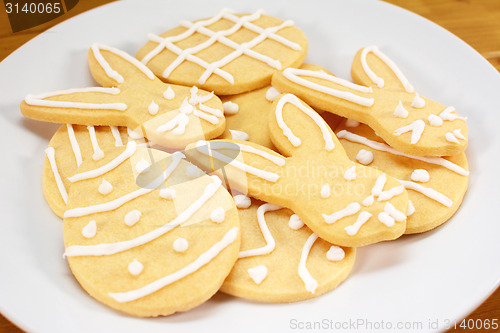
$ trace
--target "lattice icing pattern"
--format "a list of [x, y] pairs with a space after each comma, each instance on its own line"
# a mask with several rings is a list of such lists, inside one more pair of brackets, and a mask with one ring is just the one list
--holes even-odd
[[284, 21], [264, 14], [264, 10], [259, 10], [252, 14], [246, 15], [234, 14], [230, 9], [224, 9], [213, 17], [195, 22], [181, 21], [179, 26], [159, 36], [154, 34], [148, 34], [149, 42], [139, 50], [137, 57], [160, 77], [169, 82], [186, 85], [197, 85], [222, 95], [235, 94], [259, 88], [269, 83], [273, 71], [302, 63], [308, 46], [303, 32], [293, 26], [293, 21], [289, 20]]
[[355, 56], [352, 67], [352, 75], [355, 83], [339, 78], [322, 70], [307, 70], [296, 68], [288, 68], [274, 74], [272, 84], [280, 91], [293, 93], [312, 106], [367, 124], [377, 132], [389, 145], [402, 152], [420, 156], [452, 156], [462, 154], [467, 146], [467, 129], [466, 118], [459, 115], [453, 107], [448, 107], [418, 94], [398, 66], [375, 46], [362, 48]]
[[[89, 159], [84, 161], [73, 177], [75, 181], [69, 190], [68, 207], [64, 214], [64, 224], [65, 256], [68, 260], [73, 273], [85, 290], [95, 298], [113, 308], [138, 316], [166, 315], [191, 308], [204, 302], [216, 292], [238, 257], [240, 237], [239, 220], [234, 202], [217, 177], [210, 177], [201, 172], [197, 178], [191, 178], [186, 175], [186, 168], [191, 165], [185, 161], [182, 153], [169, 154], [156, 150], [136, 146], [135, 142], [131, 142], [125, 147], [105, 151], [105, 157], [97, 161]], [[112, 190], [104, 195], [97, 190], [104, 179], [112, 185]], [[149, 161], [150, 168], [139, 173], [135, 167], [142, 160]], [[210, 218], [212, 212], [222, 210], [224, 216], [215, 223]], [[166, 189], [175, 190], [175, 197], [166, 197], [160, 193]], [[198, 286], [197, 292], [192, 292], [192, 285]], [[211, 278], [205, 280], [207, 273]]]
[[223, 133], [225, 125], [222, 103], [214, 94], [199, 89], [195, 86], [187, 87], [163, 83], [145, 65], [121, 50], [100, 44], [93, 44], [89, 51], [89, 64], [92, 75], [103, 87], [80, 88], [61, 90], [35, 95], [28, 95], [21, 104], [21, 111], [25, 116], [43, 121], [89, 125], [102, 125], [125, 126], [133, 129], [149, 139], [163, 146], [171, 148], [184, 148], [188, 143], [201, 139], [215, 138]]

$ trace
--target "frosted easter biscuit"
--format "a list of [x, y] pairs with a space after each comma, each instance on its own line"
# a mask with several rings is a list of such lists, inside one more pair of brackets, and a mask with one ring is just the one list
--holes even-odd
[[179, 26], [160, 35], [148, 34], [149, 41], [135, 55], [158, 76], [167, 82], [184, 85], [195, 85], [220, 95], [231, 95], [253, 90], [269, 85], [273, 72], [290, 66], [299, 66], [305, 58], [307, 51], [307, 39], [301, 30], [293, 26], [293, 21], [281, 19], [265, 15], [263, 10], [259, 10], [252, 14], [234, 14], [230, 9], [224, 9], [213, 17], [195, 22], [181, 21]]
[[219, 289], [237, 259], [240, 246], [239, 217], [231, 196], [221, 185], [219, 178], [207, 176], [199, 170], [197, 178], [192, 176], [194, 166], [186, 162], [182, 153], [167, 154], [161, 151], [137, 146], [131, 141], [126, 147], [116, 148], [105, 152], [105, 157], [97, 161], [86, 159], [78, 169], [69, 192], [68, 207], [64, 214], [63, 231], [66, 257], [72, 272], [82, 287], [94, 298], [112, 308], [132, 315], [147, 317], [165, 315], [188, 310], [206, 301]]
[[[186, 153], [189, 159], [206, 170], [214, 170], [218, 174], [228, 179], [231, 187], [258, 199], [291, 209], [318, 235], [326, 241], [340, 246], [355, 247], [397, 238], [404, 233], [406, 225], [406, 213], [408, 206], [408, 197], [405, 189], [398, 181], [376, 169], [353, 163], [348, 157], [332, 131], [318, 113], [302, 102], [293, 94], [282, 95], [274, 102], [275, 112], [270, 114], [269, 124], [272, 142], [282, 155], [259, 145], [244, 141], [222, 140], [200, 142], [188, 146]], [[223, 168], [217, 164], [221, 161], [227, 164]]]
[[344, 122], [336, 130], [337, 135], [348, 156], [354, 161], [358, 159], [361, 151], [365, 151], [373, 158], [367, 165], [377, 168], [398, 179], [406, 187], [411, 204], [408, 209], [406, 233], [417, 233], [430, 230], [447, 221], [459, 208], [468, 186], [468, 168], [467, 159], [464, 153], [451, 157], [424, 157], [408, 155], [400, 152], [389, 146], [366, 125], [362, 124], [348, 127]]
[[434, 101], [419, 95], [408, 81], [396, 64], [375, 46], [360, 49], [354, 59], [351, 73], [355, 83], [350, 82], [321, 71], [290, 68], [274, 73], [272, 85], [282, 92], [290, 92], [295, 94], [313, 107], [325, 110], [369, 125], [392, 147], [404, 153], [421, 156], [452, 156], [462, 154], [467, 146], [467, 130], [466, 119], [456, 113], [453, 107], [447, 107]]
[[352, 268], [355, 258], [355, 248], [344, 248], [333, 245], [319, 238], [302, 222], [298, 216], [288, 209], [282, 209], [278, 206], [253, 200], [250, 207], [238, 209], [241, 223], [242, 241], [238, 260], [222, 286], [221, 291], [239, 297], [266, 302], [293, 302], [316, 297], [337, 287], [348, 275]]
[[79, 88], [55, 91], [38, 95], [28, 95], [21, 104], [21, 110], [24, 115], [31, 118], [44, 121], [88, 125], [101, 125], [124, 126], [130, 128], [162, 146], [173, 148], [184, 148], [188, 143], [207, 138], [214, 138], [223, 133], [225, 125], [222, 103], [214, 94], [203, 91], [194, 86], [188, 87], [166, 84], [157, 78], [149, 69], [136, 59], [120, 50], [100, 44], [93, 44], [88, 53], [88, 59], [91, 72], [95, 80], [104, 87]]
[[46, 154], [43, 170], [43, 192], [47, 202], [56, 215], [62, 217], [65, 210], [68, 197], [69, 188], [72, 183], [72, 177], [84, 159], [90, 158], [97, 160], [101, 159], [105, 157], [104, 151], [114, 147], [121, 147], [126, 145], [130, 141], [135, 141], [138, 146], [145, 146], [149, 144], [146, 139], [142, 138], [136, 133], [124, 127], [94, 126], [86, 126], [66, 124], [59, 128], [49, 142], [49, 147], [45, 150]]

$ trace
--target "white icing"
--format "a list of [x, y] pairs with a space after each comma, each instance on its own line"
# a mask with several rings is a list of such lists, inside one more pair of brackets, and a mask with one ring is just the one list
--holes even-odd
[[118, 128], [119, 127], [113, 126], [109, 126], [112, 134], [115, 140], [115, 145], [116, 147], [120, 147], [124, 146], [123, 142], [121, 138], [120, 132]]
[[236, 149], [236, 146], [241, 151], [247, 152], [258, 155], [270, 161], [279, 166], [285, 166], [285, 159], [277, 154], [275, 155], [259, 149], [253, 147], [249, 145], [239, 143], [229, 142], [224, 142], [217, 141], [209, 143], [211, 149]]
[[142, 157], [140, 161], [136, 163], [135, 168], [135, 169], [137, 172], [138, 173], [144, 173], [149, 171], [151, 166], [151, 163], [147, 161], [143, 158]]
[[82, 235], [86, 238], [91, 238], [95, 237], [97, 230], [97, 226], [95, 220], [91, 220], [86, 226], [82, 228]]
[[410, 131], [412, 132], [411, 137], [410, 143], [412, 144], [416, 144], [420, 139], [423, 132], [425, 128], [425, 123], [424, 121], [419, 119], [415, 121], [408, 125], [402, 127], [395, 130], [393, 134], [397, 136], [398, 136], [405, 133]]
[[425, 100], [421, 97], [420, 97], [418, 93], [416, 93], [416, 97], [415, 95], [414, 99], [411, 104], [411, 107], [418, 108], [424, 108], [426, 104]]
[[159, 126], [156, 130], [156, 132], [161, 133], [168, 131], [173, 130], [172, 132], [176, 135], [184, 134], [185, 132], [186, 127], [189, 123], [189, 118], [186, 114], [182, 113], [179, 113], [172, 119], [166, 123], [162, 125]]
[[393, 114], [395, 117], [402, 118], [407, 118], [409, 114], [409, 113], [403, 106], [401, 101], [400, 100]]
[[378, 177], [371, 191], [372, 195], [375, 196], [379, 196], [382, 192], [385, 185], [387, 181], [387, 177], [385, 173], [378, 176]]
[[80, 166], [82, 162], [82, 158], [80, 148], [74, 132], [73, 125], [70, 124], [66, 124], [67, 126], [68, 135], [70, 142], [75, 158], [78, 167]]
[[143, 264], [135, 259], [130, 263], [129, 262], [128, 269], [129, 273], [134, 276], [137, 276], [142, 273], [142, 272], [144, 268]]
[[101, 194], [106, 195], [110, 193], [113, 189], [113, 188], [112, 184], [103, 178], [101, 183], [99, 186], [98, 190]]
[[449, 132], [448, 131], [445, 135], [446, 140], [452, 143], [459, 143], [458, 139], [452, 134], [454, 133]]
[[163, 97], [168, 100], [171, 100], [175, 98], [175, 93], [171, 87], [170, 85], [164, 93], [163, 92]]
[[403, 193], [405, 189], [403, 185], [399, 185], [399, 186], [394, 187], [389, 190], [383, 191], [378, 195], [378, 201], [386, 201], [391, 199], [395, 196], [399, 195]]
[[344, 208], [329, 215], [323, 214], [322, 215], [328, 225], [334, 223], [343, 218], [349, 216], [356, 214], [361, 208], [360, 204], [356, 202], [353, 202]]
[[413, 181], [423, 182], [427, 182], [430, 180], [430, 176], [427, 170], [423, 169], [415, 169], [412, 173], [410, 179]]
[[432, 115], [429, 115], [428, 119], [430, 126], [438, 127], [442, 125], [443, 123], [443, 119], [436, 115], [434, 114], [430, 114]]
[[305, 285], [306, 290], [314, 295], [316, 289], [318, 285], [317, 281], [311, 276], [306, 266], [306, 262], [309, 255], [310, 250], [318, 237], [315, 233], [312, 233], [306, 241], [302, 250], [298, 268], [298, 275], [303, 281]]
[[373, 162], [374, 157], [372, 152], [364, 149], [361, 149], [356, 156], [356, 160], [360, 163], [364, 165], [367, 165]]
[[345, 122], [345, 126], [348, 127], [358, 127], [360, 124], [361, 123], [357, 121], [352, 119], [347, 119]]
[[384, 143], [370, 140], [362, 136], [349, 132], [345, 130], [340, 130], [337, 134], [338, 139], [343, 138], [349, 141], [362, 144], [367, 146], [373, 149], [390, 153], [394, 155], [401, 156], [421, 161], [432, 164], [439, 165], [448, 169], [456, 173], [461, 175], [468, 176], [469, 172], [461, 167], [443, 158], [437, 157], [426, 157], [409, 155], [398, 151]]
[[229, 130], [230, 133], [233, 140], [249, 141], [249, 136], [246, 132], [235, 130]]
[[407, 217], [411, 216], [415, 211], [415, 208], [411, 200], [409, 200], [408, 205], [407, 213]]
[[395, 63], [383, 53], [379, 50], [377, 46], [370, 46], [364, 48], [361, 53], [361, 62], [363, 69], [370, 79], [380, 88], [384, 88], [384, 79], [378, 76], [372, 71], [368, 65], [367, 60], [367, 54], [370, 52], [374, 53], [377, 57], [381, 60], [392, 70], [403, 86], [408, 93], [413, 93], [414, 89], [407, 79]]
[[55, 157], [55, 151], [53, 147], [48, 147], [45, 151], [47, 157], [56, 182], [57, 187], [64, 202], [67, 204], [68, 198], [68, 194], [60, 175], [56, 162]]
[[455, 108], [451, 106], [449, 107], [448, 107], [439, 114], [439, 116], [442, 120], [451, 121], [455, 120], [456, 119], [464, 120], [464, 121], [468, 119], [465, 117], [463, 117], [453, 113], [451, 112], [455, 112]]
[[388, 227], [391, 227], [395, 225], [395, 219], [386, 212], [381, 212], [378, 214], [378, 218], [380, 222], [384, 224]]
[[237, 208], [244, 209], [249, 208], [251, 204], [251, 200], [248, 196], [241, 194], [239, 195], [234, 196], [234, 201]]
[[263, 255], [270, 253], [274, 250], [275, 246], [275, 241], [272, 235], [269, 230], [264, 216], [266, 212], [278, 210], [282, 208], [282, 207], [268, 203], [267, 203], [260, 206], [257, 210], [257, 218], [260, 230], [266, 242], [266, 245], [262, 247], [250, 250], [240, 251], [238, 258], [242, 258], [254, 256]]
[[399, 180], [404, 186], [406, 189], [410, 189], [418, 192], [442, 204], [447, 207], [451, 207], [453, 205], [453, 201], [449, 198], [443, 194], [431, 188], [428, 188], [421, 185], [417, 183], [411, 181]]
[[373, 205], [374, 201], [374, 195], [371, 195], [367, 197], [360, 203], [364, 206], [368, 207], [372, 205]]
[[239, 105], [230, 101], [229, 101], [224, 103], [223, 104], [224, 114], [228, 115], [232, 115], [238, 113], [239, 109]]
[[212, 222], [218, 223], [222, 223], [224, 221], [225, 217], [225, 211], [223, 207], [219, 207], [217, 208], [211, 212], [210, 218]]
[[356, 221], [353, 225], [346, 226], [344, 229], [348, 235], [353, 236], [357, 234], [362, 225], [363, 225], [371, 218], [372, 214], [368, 212], [364, 211], [359, 214], [359, 215]]
[[388, 201], [384, 207], [384, 212], [391, 216], [395, 221], [400, 222], [406, 220], [407, 215], [397, 209], [389, 202]]
[[126, 149], [118, 156], [111, 161], [104, 165], [96, 169], [76, 174], [67, 179], [71, 182], [75, 182], [86, 179], [95, 178], [104, 174], [112, 170], [122, 163], [134, 154], [136, 150], [137, 144], [133, 141], [129, 141], [127, 145]]
[[214, 195], [221, 185], [220, 179], [212, 175], [213, 182], [206, 186], [201, 196], [197, 199], [187, 208], [171, 221], [162, 226], [136, 238], [120, 242], [110, 243], [105, 243], [93, 245], [73, 245], [66, 248], [65, 256], [95, 256], [110, 255], [122, 252], [147, 243], [160, 237], [186, 221], [194, 214]]
[[297, 214], [292, 214], [290, 217], [288, 224], [290, 228], [294, 230], [298, 230], [302, 228], [304, 225], [304, 223]]
[[173, 247], [174, 251], [181, 253], [187, 251], [189, 245], [188, 241], [184, 238], [177, 238], [173, 243]]
[[160, 197], [168, 200], [172, 200], [175, 199], [176, 195], [176, 190], [172, 188], [162, 188], [159, 193]]
[[233, 228], [226, 233], [222, 240], [216, 243], [209, 249], [200, 255], [196, 260], [179, 270], [155, 281], [141, 288], [127, 292], [109, 293], [109, 296], [121, 303], [132, 301], [143, 297], [153, 293], [195, 272], [213, 260], [216, 256], [237, 239], [238, 235], [238, 228]]
[[356, 94], [352, 92], [335, 89], [313, 82], [307, 80], [299, 76], [307, 76], [322, 79], [342, 86], [351, 90], [366, 93], [371, 93], [373, 88], [358, 85], [343, 79], [328, 74], [321, 70], [319, 71], [306, 70], [295, 68], [288, 68], [283, 71], [283, 76], [289, 80], [304, 87], [342, 99], [357, 104], [368, 107], [371, 107], [374, 103], [374, 98], [367, 98]]
[[202, 173], [200, 169], [194, 165], [188, 165], [186, 168], [186, 174], [188, 177], [193, 179], [199, 177]]
[[461, 129], [455, 129], [454, 131], [453, 129], [453, 134], [456, 138], [464, 140], [466, 140], [466, 137], [461, 133]]
[[125, 224], [130, 227], [136, 224], [140, 219], [142, 215], [142, 214], [139, 210], [135, 209], [125, 215], [124, 220]]
[[344, 179], [348, 181], [351, 181], [356, 179], [356, 166], [353, 166], [351, 167], [345, 171], [344, 175]]
[[[138, 133], [127, 127], [127, 133], [130, 138], [135, 140], [144, 139], [144, 136], [142, 134]], [[139, 130], [141, 129], [139, 128], [138, 128]]]
[[257, 284], [259, 284], [267, 277], [268, 271], [267, 267], [264, 265], [259, 265], [261, 266], [256, 266], [249, 269], [247, 271], [251, 279]]
[[325, 143], [325, 150], [330, 151], [334, 149], [335, 145], [333, 141], [332, 134], [328, 126], [318, 113], [306, 106], [294, 95], [290, 94], [286, 94], [280, 98], [276, 107], [275, 113], [277, 122], [283, 133], [294, 147], [297, 147], [301, 145], [301, 140], [293, 134], [292, 130], [287, 126], [283, 118], [283, 108], [286, 103], [290, 103], [298, 108], [312, 119], [320, 129]]
[[265, 94], [266, 99], [270, 102], [272, 102], [278, 98], [281, 93], [281, 92], [276, 89], [277, 88], [271, 87], [266, 91], [266, 96]]
[[343, 260], [345, 256], [345, 252], [341, 247], [334, 245], [332, 245], [326, 254], [327, 260], [332, 261], [339, 261]]
[[330, 187], [328, 184], [325, 184], [321, 189], [320, 193], [322, 198], [329, 198], [331, 194]]
[[158, 113], [159, 109], [159, 105], [152, 100], [149, 106], [148, 107], [148, 112], [152, 115], [156, 115]]
[[90, 136], [91, 143], [94, 151], [94, 153], [92, 156], [93, 160], [97, 161], [103, 158], [104, 158], [104, 153], [99, 146], [96, 135], [94, 126], [87, 126], [88, 131]]

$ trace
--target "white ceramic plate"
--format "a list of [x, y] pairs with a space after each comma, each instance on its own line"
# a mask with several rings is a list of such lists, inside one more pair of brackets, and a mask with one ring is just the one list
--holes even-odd
[[[367, 0], [351, 1], [275, 1], [255, 0], [238, 3], [226, 1], [126, 1], [109, 4], [78, 16], [47, 31], [20, 48], [0, 64], [0, 129], [2, 153], [1, 173], [0, 248], [0, 311], [16, 324], [28, 331], [49, 332], [80, 332], [98, 331], [115, 332], [253, 331], [294, 332], [310, 323], [319, 329], [344, 328], [370, 331], [377, 328], [396, 328], [399, 322], [414, 330], [430, 331], [444, 328], [447, 322], [461, 319], [482, 302], [498, 286], [500, 275], [500, 221], [497, 210], [500, 197], [499, 154], [500, 150], [499, 73], [468, 45], [438, 26], [409, 12], [385, 3]], [[165, 318], [141, 319], [126, 316], [104, 307], [86, 294], [73, 278], [62, 255], [63, 249], [61, 221], [46, 206], [41, 189], [41, 174], [45, 148], [57, 125], [23, 119], [17, 107], [26, 94], [60, 89], [94, 85], [87, 66], [87, 50], [92, 42], [106, 43], [134, 54], [145, 41], [147, 32], [160, 33], [176, 25], [179, 19], [193, 20], [213, 15], [227, 5], [238, 11], [251, 12], [262, 7], [271, 15], [295, 20], [297, 26], [304, 30], [310, 41], [308, 61], [325, 66], [341, 77], [349, 78], [351, 61], [356, 51], [363, 46], [376, 45], [397, 62], [419, 92], [444, 104], [455, 106], [461, 114], [469, 117], [469, 147], [467, 151], [471, 171], [470, 188], [459, 211], [448, 223], [434, 231], [360, 249], [357, 261], [349, 279], [334, 291], [313, 300], [291, 304], [262, 304], [245, 301], [218, 294], [210, 301], [194, 310]]]

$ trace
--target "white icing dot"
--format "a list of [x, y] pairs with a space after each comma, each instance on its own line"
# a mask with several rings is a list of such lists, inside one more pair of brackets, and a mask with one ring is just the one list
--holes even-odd
[[177, 238], [173, 243], [173, 249], [177, 252], [181, 252], [179, 253], [185, 252], [188, 248], [189, 244], [187, 240], [184, 238]]
[[99, 186], [98, 190], [101, 194], [106, 195], [110, 193], [113, 189], [113, 186], [108, 181], [103, 178], [101, 183]]
[[186, 175], [190, 178], [196, 178], [200, 176], [201, 172], [201, 170], [197, 167], [193, 165], [188, 165], [186, 168]]
[[426, 104], [424, 99], [420, 97], [418, 93], [416, 93], [416, 95], [414, 99], [411, 104], [411, 107], [417, 108], [421, 108], [425, 107]]
[[394, 226], [395, 222], [394, 218], [389, 215], [389, 214], [385, 212], [382, 212], [378, 214], [378, 217], [379, 221], [389, 227], [390, 227]]
[[411, 177], [411, 180], [419, 182], [428, 182], [430, 178], [428, 171], [424, 169], [415, 169], [412, 173], [410, 179]]
[[159, 105], [157, 104], [153, 101], [150, 102], [152, 103], [148, 106], [148, 110], [151, 115], [156, 115], [158, 113], [159, 109]]
[[297, 214], [294, 214], [290, 216], [289, 222], [288, 224], [290, 228], [294, 230], [298, 230], [304, 226], [304, 223]]
[[163, 188], [161, 189], [160, 190], [160, 194], [159, 192], [160, 197], [168, 200], [172, 200], [175, 199], [176, 195], [176, 190], [172, 188]]
[[453, 134], [456, 138], [466, 140], [466, 137], [461, 133], [461, 129], [455, 129], [453, 132]]
[[131, 275], [136, 276], [140, 274], [143, 270], [144, 267], [143, 264], [135, 259], [128, 265], [128, 269]]
[[249, 140], [249, 136], [246, 132], [235, 130], [229, 130], [229, 131], [231, 134], [233, 140], [238, 140], [245, 141]]
[[256, 266], [252, 268], [248, 269], [248, 273], [252, 280], [257, 284], [259, 284], [267, 277], [268, 271], [267, 267], [263, 265], [259, 265], [261, 266]]
[[211, 221], [215, 222], [216, 223], [221, 223], [224, 221], [225, 217], [225, 210], [221, 207], [219, 207], [212, 211], [212, 212], [210, 216]]
[[223, 106], [224, 114], [228, 115], [232, 115], [238, 113], [239, 109], [239, 105], [230, 101], [223, 103]]
[[163, 96], [165, 99], [172, 100], [174, 97], [175, 99], [175, 93], [171, 87], [169, 86], [165, 92], [164, 91]]
[[327, 250], [326, 256], [329, 261], [339, 261], [343, 260], [345, 256], [345, 252], [342, 248], [338, 246], [332, 245], [328, 251]]
[[352, 119], [347, 119], [345, 123], [345, 126], [348, 127], [358, 127], [360, 124], [361, 123], [357, 121]]
[[183, 102], [180, 108], [179, 109], [180, 112], [187, 115], [192, 113], [194, 111], [194, 107], [188, 102], [187, 97]]
[[327, 184], [325, 184], [321, 189], [320, 193], [322, 198], [326, 198], [330, 197], [330, 186]]
[[374, 201], [374, 195], [371, 195], [367, 197], [361, 202], [364, 206], [368, 207], [372, 205], [373, 205]]
[[151, 164], [143, 158], [136, 164], [135, 168], [138, 173], [148, 172], [150, 168]]
[[86, 238], [92, 238], [96, 235], [97, 229], [97, 228], [95, 220], [91, 220], [86, 226], [82, 228], [82, 235]]
[[411, 200], [409, 200], [407, 212], [407, 217], [412, 215], [415, 211], [415, 209], [414, 205], [413, 205]]
[[356, 156], [356, 160], [360, 163], [364, 165], [366, 165], [370, 164], [373, 160], [373, 153], [370, 151], [363, 149], [361, 149]]
[[234, 198], [235, 204], [237, 208], [246, 208], [250, 207], [251, 203], [251, 199], [245, 195], [241, 194], [234, 196]]
[[452, 143], [459, 143], [458, 139], [452, 134], [454, 133], [449, 132], [448, 131], [445, 135], [446, 140]]
[[432, 115], [429, 115], [428, 119], [430, 126], [432, 126], [437, 127], [442, 125], [443, 123], [443, 119], [438, 116], [434, 114], [430, 114]]
[[409, 114], [409, 113], [403, 106], [401, 101], [400, 100], [393, 114], [395, 117], [402, 118], [407, 118]]
[[282, 93], [276, 89], [277, 88], [271, 87], [266, 91], [266, 98], [268, 101], [272, 102]]
[[141, 213], [139, 210], [133, 210], [131, 211], [125, 215], [124, 220], [125, 224], [128, 226], [132, 226], [136, 224], [139, 220], [142, 214]]
[[356, 178], [356, 169], [355, 171], [356, 166], [352, 166], [352, 167], [345, 171], [344, 176], [344, 178], [348, 181], [355, 180]]

